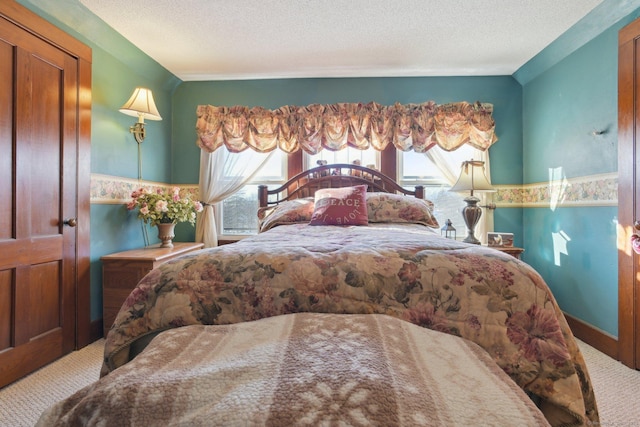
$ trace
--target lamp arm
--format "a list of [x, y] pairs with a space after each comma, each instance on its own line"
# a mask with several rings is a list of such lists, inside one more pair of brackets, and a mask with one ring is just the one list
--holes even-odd
[[144, 113], [138, 112], [138, 121], [134, 125], [130, 127], [130, 133], [132, 133], [138, 145], [143, 142], [146, 136], [144, 118]]
[[137, 122], [132, 126], [130, 128], [130, 133], [132, 133], [137, 143], [140, 144], [144, 141], [146, 135], [144, 122]]

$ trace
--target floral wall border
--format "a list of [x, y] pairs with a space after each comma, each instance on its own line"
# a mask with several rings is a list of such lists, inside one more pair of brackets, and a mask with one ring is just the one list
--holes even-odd
[[497, 186], [497, 192], [493, 197], [494, 203], [499, 207], [551, 208], [560, 207], [591, 207], [618, 206], [618, 173], [611, 173], [571, 178], [562, 178], [542, 183], [526, 184], [521, 186], [513, 185]]
[[131, 200], [131, 193], [135, 190], [144, 187], [151, 191], [162, 190], [168, 190], [174, 187], [179, 187], [183, 191], [187, 193], [194, 198], [197, 198], [198, 192], [198, 184], [188, 185], [171, 185], [171, 184], [148, 181], [98, 174], [91, 174], [90, 193], [90, 204], [128, 204]]
[[[618, 173], [612, 173], [573, 178], [564, 178], [546, 183], [540, 183], [521, 185], [496, 185], [497, 191], [493, 196], [494, 203], [499, 207], [539, 207], [543, 208], [564, 207], [617, 206], [618, 202]], [[97, 174], [91, 174], [91, 189], [90, 200], [92, 204], [127, 204], [131, 199], [130, 194], [136, 189], [144, 187], [154, 191], [158, 189], [168, 189], [176, 186], [189, 193], [192, 197], [197, 198], [198, 192], [198, 184], [176, 185]]]

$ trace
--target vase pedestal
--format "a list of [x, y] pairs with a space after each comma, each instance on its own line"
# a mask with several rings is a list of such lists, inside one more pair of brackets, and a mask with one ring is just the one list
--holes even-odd
[[173, 223], [161, 223], [157, 224], [158, 232], [158, 237], [161, 241], [160, 248], [172, 248], [173, 246], [172, 240], [175, 236], [174, 232], [175, 224]]

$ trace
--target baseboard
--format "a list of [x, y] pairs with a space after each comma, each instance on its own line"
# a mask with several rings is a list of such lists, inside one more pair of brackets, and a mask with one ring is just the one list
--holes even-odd
[[609, 334], [590, 325], [566, 313], [564, 313], [566, 319], [575, 337], [605, 354], [618, 361], [618, 343], [617, 339]]
[[103, 319], [101, 318], [99, 319], [91, 322], [90, 329], [90, 336], [91, 342], [95, 342], [99, 339], [103, 338]]

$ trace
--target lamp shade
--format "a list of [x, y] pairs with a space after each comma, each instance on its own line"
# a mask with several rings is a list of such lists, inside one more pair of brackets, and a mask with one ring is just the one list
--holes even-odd
[[159, 113], [155, 104], [151, 90], [140, 87], [136, 87], [131, 97], [119, 110], [121, 112], [125, 114], [143, 119], [156, 120], [163, 120]]
[[493, 192], [497, 191], [491, 185], [484, 172], [484, 162], [471, 160], [469, 161], [463, 161], [460, 175], [457, 181], [450, 190], [454, 192], [465, 192], [470, 191], [472, 196], [474, 191], [479, 192]]

